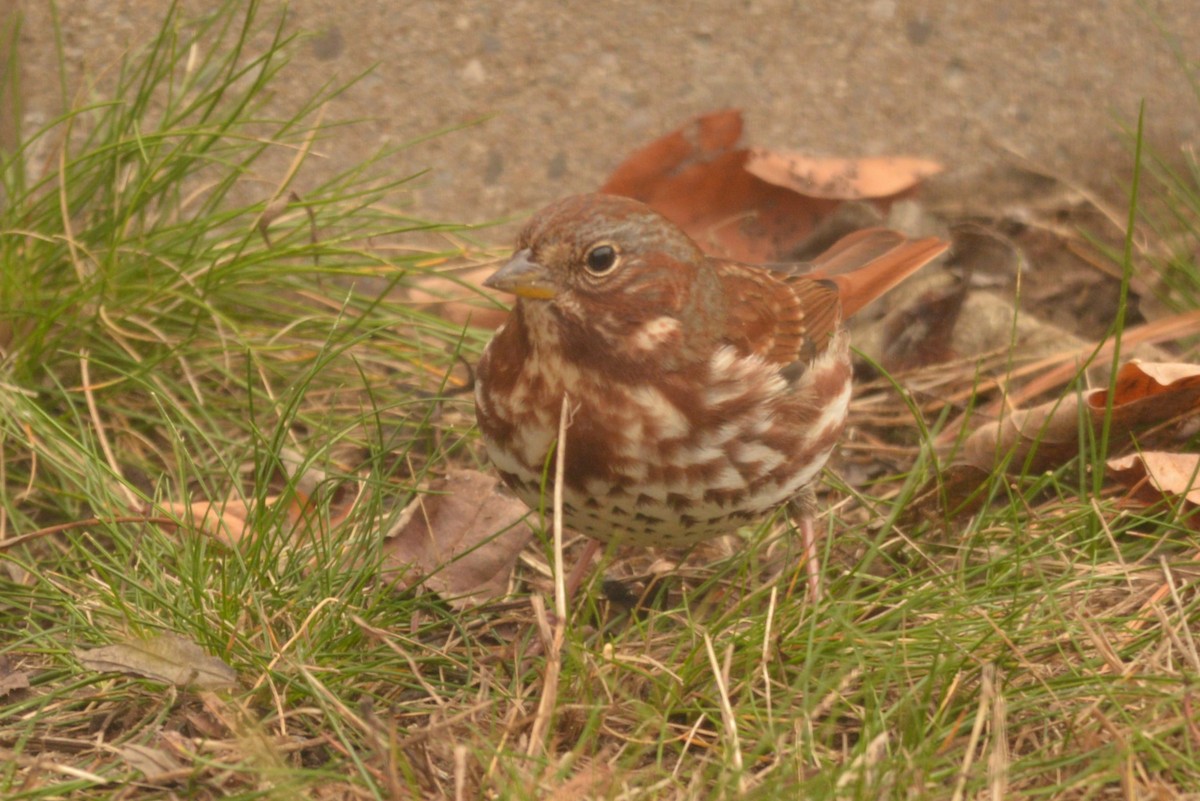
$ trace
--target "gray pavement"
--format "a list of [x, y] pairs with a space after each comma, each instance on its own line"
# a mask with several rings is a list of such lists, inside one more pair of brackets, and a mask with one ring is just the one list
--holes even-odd
[[[969, 202], [987, 196], [990, 168], [1018, 153], [1076, 182], [1115, 194], [1130, 166], [1116, 121], [1133, 119], [1144, 98], [1151, 141], [1171, 152], [1200, 143], [1200, 104], [1171, 49], [1180, 46], [1195, 69], [1200, 57], [1200, 3], [1195, 0], [1092, 0], [1083, 2], [879, 0], [861, 2], [756, 0], [735, 3], [575, 2], [388, 2], [384, 0], [292, 0], [286, 27], [305, 35], [272, 103], [280, 113], [331, 76], [374, 70], [330, 108], [331, 117], [367, 120], [320, 148], [331, 167], [348, 165], [381, 145], [409, 140], [447, 126], [479, 123], [415, 147], [387, 166], [399, 173], [431, 168], [417, 183], [414, 210], [435, 218], [469, 222], [524, 212], [560, 195], [593, 189], [629, 150], [705, 111], [734, 105], [745, 110], [749, 136], [755, 144], [832, 155], [904, 154], [938, 158], [951, 170], [934, 191]], [[122, 49], [150, 34], [168, 4], [163, 0], [58, 0], [66, 53], [75, 75], [97, 75]], [[21, 46], [27, 109], [34, 120], [54, 112], [53, 49], [46, 0], [0, 0], [0, 8], [23, 7], [27, 17]], [[266, 2], [265, 13], [282, 13], [283, 3]]]

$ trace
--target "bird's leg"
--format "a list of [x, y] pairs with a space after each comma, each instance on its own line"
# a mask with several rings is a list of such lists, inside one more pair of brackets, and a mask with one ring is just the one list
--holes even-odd
[[796, 523], [800, 533], [810, 599], [814, 603], [821, 598], [820, 569], [815, 539], [815, 527], [814, 520], [817, 508], [817, 501], [815, 492], [811, 486], [805, 486], [789, 503], [788, 514]]

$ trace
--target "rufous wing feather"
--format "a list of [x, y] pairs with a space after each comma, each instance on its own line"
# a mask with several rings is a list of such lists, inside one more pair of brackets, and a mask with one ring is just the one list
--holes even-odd
[[810, 357], [824, 348], [841, 321], [837, 287], [828, 281], [814, 280], [805, 275], [788, 274], [776, 269], [765, 270], [758, 266], [750, 266], [724, 261], [720, 268], [722, 291], [728, 302], [721, 339], [734, 345], [744, 352], [759, 355], [774, 363], [783, 364]]
[[948, 249], [949, 244], [935, 237], [912, 240], [895, 231], [879, 228], [871, 228], [856, 232], [840, 240], [829, 249], [814, 259], [809, 277], [827, 279], [837, 285], [843, 317], [848, 318]]

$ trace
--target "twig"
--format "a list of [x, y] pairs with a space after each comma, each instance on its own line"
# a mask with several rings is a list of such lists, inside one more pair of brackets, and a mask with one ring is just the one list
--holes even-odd
[[566, 434], [569, 422], [569, 396], [564, 392], [561, 406], [558, 438], [555, 453], [555, 485], [553, 497], [553, 547], [555, 591], [555, 618], [552, 632], [547, 636], [543, 606], [539, 597], [534, 597], [534, 610], [542, 629], [546, 652], [546, 665], [538, 707], [530, 733], [527, 752], [531, 756], [539, 749], [545, 751], [544, 737], [549, 727], [557, 700], [558, 683], [561, 670], [561, 653], [564, 640], [567, 617], [566, 587], [564, 577], [563, 540], [563, 486], [565, 470]]
[[964, 753], [963, 761], [952, 797], [952, 801], [962, 801], [966, 785], [977, 749], [994, 691], [994, 680], [995, 668], [993, 664], [989, 663], [983, 666], [982, 675], [982, 684], [979, 703], [972, 728]]
[[1193, 670], [1200, 671], [1200, 656], [1190, 628], [1187, 624], [1187, 615], [1186, 608], [1181, 599], [1170, 567], [1165, 557], [1160, 556], [1160, 563], [1169, 591], [1183, 622], [1179, 628], [1183, 633], [1183, 640], [1187, 647], [1184, 651], [1185, 656], [1191, 661]]
[[774, 728], [773, 709], [771, 691], [771, 678], [769, 668], [772, 629], [777, 600], [777, 585], [772, 585], [764, 629], [761, 663], [762, 675], [763, 675], [767, 717], [769, 730]]
[[89, 518], [48, 527], [0, 541], [0, 552], [32, 540], [74, 529], [107, 524], [139, 523], [178, 526], [178, 521], [169, 517], [146, 516], [119, 516], [112, 518]]
[[87, 350], [82, 350], [80, 354], [80, 360], [82, 387], [88, 409], [94, 425], [97, 439], [113, 474], [119, 479], [118, 486], [130, 506], [135, 508], [140, 505], [138, 498], [125, 483], [123, 474], [112, 450], [103, 424], [101, 420], [91, 384], [88, 354]]
[[734, 711], [730, 702], [726, 683], [709, 634], [705, 632], [704, 641], [718, 691], [723, 723], [728, 737], [734, 766], [738, 773], [738, 787], [740, 795], [744, 795], [746, 790], [744, 766]]
[[[563, 490], [565, 470], [565, 461], [567, 430], [569, 423], [569, 396], [564, 392], [561, 405], [559, 427], [555, 458], [555, 484], [553, 498], [553, 544], [555, 587], [555, 609], [558, 619], [556, 628], [562, 628], [567, 617], [567, 605], [564, 572], [563, 545]], [[561, 644], [561, 637], [555, 637]]]
[[689, 753], [691, 746], [696, 740], [697, 733], [706, 720], [705, 716], [701, 715], [696, 720], [684, 738], [672, 774], [672, 779], [677, 778], [683, 764], [685, 758]]
[[1000, 688], [993, 682], [993, 700], [991, 714], [991, 731], [992, 741], [988, 767], [990, 791], [992, 801], [1004, 801], [1007, 796], [1008, 783], [1011, 758], [1007, 736], [1007, 706], [1005, 697]]
[[465, 801], [466, 797], [466, 785], [467, 763], [468, 750], [465, 745], [459, 744], [454, 745], [454, 762], [455, 768], [454, 772], [455, 784], [455, 801]]

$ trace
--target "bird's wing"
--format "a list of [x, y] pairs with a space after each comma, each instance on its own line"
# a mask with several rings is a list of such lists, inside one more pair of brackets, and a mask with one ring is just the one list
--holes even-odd
[[880, 228], [871, 228], [856, 232], [840, 240], [816, 258], [808, 268], [810, 278], [826, 278], [837, 285], [843, 313], [847, 319], [860, 309], [898, 284], [917, 270], [944, 252], [948, 247], [947, 243], [935, 237], [913, 240], [896, 231]]
[[844, 237], [810, 263], [774, 264], [751, 266], [729, 261], [717, 262], [726, 308], [723, 338], [745, 352], [757, 354], [775, 363], [807, 362], [822, 352], [843, 318], [850, 316], [944, 252], [949, 245], [935, 237], [913, 240], [896, 231], [872, 227]]
[[756, 354], [776, 364], [787, 364], [797, 361], [808, 362], [824, 349], [839, 326], [841, 315], [837, 286], [829, 281], [812, 279], [802, 275], [784, 274], [777, 270], [722, 261], [719, 272], [725, 308], [724, 323], [720, 338], [748, 354]]

